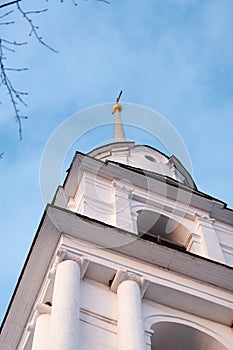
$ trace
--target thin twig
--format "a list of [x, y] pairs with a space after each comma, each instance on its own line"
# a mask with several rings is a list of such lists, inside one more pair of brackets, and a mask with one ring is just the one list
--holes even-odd
[[8, 21], [10, 22], [0, 22], [0, 25], [8, 25], [16, 23], [13, 21]]
[[39, 10], [27, 11], [25, 13], [26, 15], [33, 14], [38, 14], [43, 13], [48, 11], [47, 7], [46, 9]]
[[107, 3], [105, 4], [110, 4], [110, 1], [104, 0], [95, 0], [97, 1]]
[[5, 71], [14, 71], [19, 72], [28, 70], [28, 68], [6, 68], [5, 66]]
[[72, 0], [73, 4], [76, 6], [78, 6], [78, 3], [74, 0]]
[[0, 19], [1, 19], [9, 15], [15, 11], [12, 10], [7, 12], [3, 15], [1, 17], [0, 15]]
[[26, 45], [28, 43], [26, 42], [22, 42], [10, 41], [6, 39], [3, 39], [2, 37], [1, 41], [11, 45], [18, 46]]
[[[38, 33], [38, 31], [39, 27], [33, 24], [32, 20], [27, 14], [27, 12], [24, 12], [22, 8], [21, 7], [17, 1], [17, 4], [16, 4], [19, 11], [26, 20], [28, 23], [31, 29], [29, 35], [30, 37], [33, 34], [36, 38], [41, 44], [49, 49], [54, 52], [57, 53], [58, 51], [47, 44]], [[43, 10], [41, 10], [37, 13], [44, 12], [44, 10]]]
[[2, 44], [2, 48], [3, 48], [9, 51], [14, 53], [15, 51], [15, 50], [6, 46]]
[[27, 95], [27, 93], [20, 91], [16, 90], [10, 80], [6, 72], [10, 68], [6, 68], [4, 64], [4, 60], [5, 58], [3, 52], [2, 41], [0, 38], [0, 79], [1, 85], [4, 85], [6, 89], [10, 99], [12, 105], [14, 110], [16, 122], [18, 123], [19, 135], [20, 140], [22, 140], [22, 119], [26, 119], [27, 117], [20, 114], [20, 111], [18, 107], [17, 102], [19, 102], [26, 106], [26, 104], [24, 100], [23, 101], [23, 96]]

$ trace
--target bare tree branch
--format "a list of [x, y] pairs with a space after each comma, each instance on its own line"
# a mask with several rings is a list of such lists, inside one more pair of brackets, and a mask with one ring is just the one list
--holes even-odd
[[9, 15], [15, 11], [12, 10], [7, 12], [1, 16], [0, 15], [0, 19], [1, 19]]
[[[27, 68], [22, 68], [6, 67], [6, 57], [5, 52], [8, 51], [14, 53], [17, 46], [21, 46], [27, 44], [27, 42], [18, 42], [0, 38], [0, 87], [4, 86], [8, 95], [15, 114], [15, 119], [18, 124], [19, 139], [22, 140], [22, 119], [27, 119], [27, 116], [21, 114], [20, 110], [19, 105], [27, 106], [24, 98], [28, 93], [16, 89], [12, 82], [12, 81], [8, 74], [9, 71], [15, 72], [19, 72], [27, 70]], [[33, 35], [39, 42], [41, 44], [49, 49], [54, 52], [58, 52], [46, 43], [38, 33], [39, 27], [34, 24], [31, 18], [31, 15], [39, 14], [43, 13], [47, 11], [47, 9], [28, 11], [24, 11], [17, 1], [15, 1], [18, 10], [23, 17], [29, 24], [30, 28], [29, 36]], [[0, 19], [4, 19], [12, 14], [13, 10], [7, 12], [0, 17]], [[0, 23], [0, 25], [9, 25], [15, 23], [12, 21], [5, 21]], [[9, 5], [13, 3], [8, 3]]]
[[[18, 123], [19, 137], [21, 141], [22, 139], [22, 119], [26, 119], [28, 117], [26, 116], [21, 115], [20, 111], [18, 107], [18, 102], [19, 102], [25, 106], [27, 105], [23, 99], [23, 96], [27, 95], [27, 93], [17, 90], [13, 85], [7, 73], [8, 70], [11, 70], [11, 68], [5, 67], [5, 58], [3, 50], [7, 46], [2, 45], [2, 39], [0, 39], [0, 85], [1, 85], [5, 86], [7, 93], [9, 96], [15, 115], [16, 122]], [[22, 69], [14, 69], [13, 67], [13, 70], [19, 71]], [[8, 49], [14, 51], [14, 50], [8, 47]], [[13, 45], [17, 45], [17, 43], [13, 43]], [[6, 42], [11, 43], [8, 41], [4, 41]]]
[[1, 4], [0, 7], [1, 8], [12, 5], [13, 4], [17, 3], [22, 0], [16, 0], [3, 4]]
[[[15, 72], [19, 72], [27, 70], [27, 68], [21, 68], [7, 67], [6, 62], [6, 56], [5, 52], [15, 53], [17, 47], [28, 44], [26, 42], [22, 42], [12, 41], [4, 38], [0, 36], [0, 88], [5, 87], [7, 95], [9, 96], [10, 102], [13, 108], [15, 116], [16, 121], [18, 124], [19, 137], [22, 141], [22, 119], [26, 119], [28, 117], [21, 114], [19, 107], [19, 105], [27, 106], [26, 101], [25, 103], [24, 98], [28, 93], [16, 89], [9, 75], [9, 71]], [[57, 53], [58, 51], [46, 43], [40, 35], [39, 32], [39, 27], [35, 25], [32, 19], [34, 15], [45, 13], [49, 9], [35, 10], [25, 11], [19, 3], [22, 0], [13, 0], [0, 5], [0, 9], [15, 4], [19, 12], [27, 22], [30, 28], [29, 35], [30, 37], [33, 36], [38, 40], [38, 42], [53, 52]], [[4, 19], [3, 22], [0, 22], [0, 25], [11, 25], [15, 22], [11, 20], [4, 20], [9, 16], [15, 11], [11, 10], [0, 16], [0, 20]], [[106, 0], [95, 0], [103, 3], [110, 4], [110, 1]], [[76, 0], [71, 0], [76, 7], [78, 4]], [[0, 158], [2, 158], [3, 153], [4, 152], [0, 153]], [[61, 3], [65, 0], [60, 0]]]
[[38, 33], [38, 31], [39, 27], [33, 24], [32, 19], [27, 15], [32, 13], [35, 14], [39, 14], [47, 11], [47, 9], [40, 10], [36, 11], [32, 11], [26, 12], [22, 9], [18, 2], [16, 4], [19, 11], [26, 20], [28, 23], [31, 29], [29, 35], [30, 36], [34, 35], [39, 42], [46, 47], [57, 54], [58, 51], [47, 44]]

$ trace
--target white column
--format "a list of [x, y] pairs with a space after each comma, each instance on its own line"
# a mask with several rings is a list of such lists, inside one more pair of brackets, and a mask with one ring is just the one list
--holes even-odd
[[58, 263], [56, 267], [56, 271], [53, 295], [50, 327], [49, 344], [49, 350], [79, 350], [79, 321], [80, 299], [80, 279], [81, 275], [80, 266], [83, 262], [81, 258], [76, 258], [68, 253], [63, 251], [60, 254], [64, 260]]
[[36, 308], [35, 317], [33, 321], [34, 326], [32, 325], [29, 326], [29, 331], [34, 331], [33, 339], [32, 350], [45, 350], [49, 349], [48, 346], [48, 337], [50, 322], [50, 313], [51, 307], [47, 305], [43, 304], [38, 304]]
[[113, 291], [117, 291], [117, 328], [118, 350], [145, 350], [146, 346], [145, 334], [144, 330], [142, 312], [142, 303], [141, 305], [142, 292], [144, 292], [148, 284], [149, 283], [139, 276], [133, 273], [129, 273], [124, 271], [118, 271], [113, 282], [111, 287]]

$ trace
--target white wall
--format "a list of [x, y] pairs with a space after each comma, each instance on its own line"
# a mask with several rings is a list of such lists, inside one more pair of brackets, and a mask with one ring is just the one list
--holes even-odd
[[81, 285], [81, 299], [80, 322], [80, 349], [85, 350], [95, 349], [106, 350], [111, 349], [113, 350], [117, 348], [116, 321], [117, 317], [116, 312], [116, 294], [114, 293], [106, 286], [89, 279], [83, 279]]

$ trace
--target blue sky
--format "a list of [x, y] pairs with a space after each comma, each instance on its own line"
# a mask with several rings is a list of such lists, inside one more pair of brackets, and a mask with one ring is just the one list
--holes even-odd
[[[0, 162], [2, 180], [0, 184], [1, 202], [1, 233], [2, 251], [0, 261], [0, 317], [4, 314], [43, 212], [44, 204], [41, 199], [39, 182], [40, 162], [44, 148], [54, 130], [70, 116], [88, 107], [114, 101], [121, 89], [123, 90], [122, 103], [127, 102], [139, 104], [157, 111], [162, 115], [174, 126], [186, 145], [192, 161], [194, 180], [200, 190], [224, 201], [233, 209], [232, 177], [233, 171], [232, 153], [233, 147], [233, 26], [232, 22], [233, 0], [152, 0], [144, 1], [126, 0], [122, 1], [112, 0], [110, 5], [94, 0], [78, 0], [78, 6], [74, 6], [71, 0], [64, 0], [63, 4], [57, 0], [41, 1], [23, 0], [21, 6], [27, 9], [49, 8], [46, 13], [34, 16], [34, 22], [40, 26], [40, 32], [44, 40], [60, 52], [56, 54], [41, 45], [32, 37], [28, 37], [29, 27], [15, 12], [12, 16], [16, 21], [15, 25], [0, 28], [2, 37], [20, 41], [28, 40], [28, 46], [18, 48], [15, 54], [9, 53], [7, 57], [8, 66], [19, 67], [27, 67], [28, 71], [10, 74], [16, 86], [30, 94], [25, 98], [29, 107], [20, 109], [30, 118], [23, 122], [23, 140], [20, 142], [13, 112], [3, 88], [0, 88], [0, 151], [4, 151], [4, 157]], [[77, 149], [86, 152], [98, 145], [101, 140], [98, 133], [90, 136], [87, 132], [87, 137], [76, 143]], [[141, 134], [135, 130], [135, 138], [137, 142], [157, 145], [145, 134]], [[88, 124], [87, 129], [92, 127], [94, 119], [84, 120], [80, 119], [80, 128]], [[111, 139], [111, 126], [103, 134], [103, 141]], [[132, 130], [126, 128], [126, 136], [132, 139]], [[69, 151], [65, 164], [71, 160], [72, 155]], [[109, 122], [112, 122], [111, 110], [109, 110]], [[95, 115], [95, 122], [102, 117]], [[145, 121], [145, 128], [152, 128]], [[64, 171], [59, 182], [63, 183]]]

